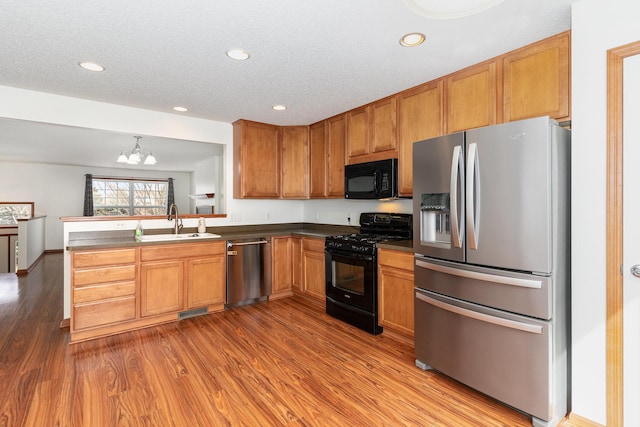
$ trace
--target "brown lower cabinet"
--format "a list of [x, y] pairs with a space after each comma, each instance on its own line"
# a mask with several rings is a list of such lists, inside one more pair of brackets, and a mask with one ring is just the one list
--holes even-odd
[[272, 238], [272, 293], [269, 299], [275, 299], [292, 295], [295, 292], [321, 304], [325, 305], [325, 268], [324, 239], [317, 238], [301, 237], [278, 236]]
[[288, 236], [278, 236], [271, 239], [272, 261], [272, 289], [269, 298], [272, 300], [293, 295], [292, 286], [292, 238]]
[[325, 262], [324, 239], [316, 239], [304, 237], [302, 240], [302, 252], [301, 256], [302, 272], [301, 277], [302, 281], [301, 285], [303, 294], [316, 300], [324, 305], [326, 303], [325, 280]]
[[73, 251], [71, 255], [71, 317], [70, 321], [71, 341], [79, 341], [176, 320], [180, 312], [192, 309], [205, 308], [210, 312], [223, 310], [226, 294], [226, 243], [222, 241], [210, 242], [158, 245], [138, 247], [79, 251]]
[[414, 336], [414, 257], [412, 253], [379, 248], [378, 253], [378, 298], [379, 322], [386, 332], [391, 331], [410, 337]]

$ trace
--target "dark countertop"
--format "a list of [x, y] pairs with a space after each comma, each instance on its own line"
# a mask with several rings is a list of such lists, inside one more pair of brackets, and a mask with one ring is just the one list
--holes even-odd
[[[96, 249], [158, 245], [220, 241], [251, 238], [283, 236], [309, 237], [322, 239], [332, 235], [356, 232], [358, 228], [352, 227], [313, 224], [309, 225], [299, 224], [285, 225], [246, 226], [228, 227], [208, 227], [207, 232], [217, 234], [221, 237], [202, 238], [179, 240], [168, 240], [147, 242], [137, 241], [133, 236], [133, 230], [117, 231], [83, 232], [70, 233], [69, 239], [66, 249], [70, 251]], [[172, 230], [150, 230], [144, 234], [170, 234]], [[195, 229], [182, 229], [181, 234], [187, 234], [196, 233]]]
[[393, 241], [387, 242], [377, 243], [377, 248], [389, 249], [394, 250], [405, 252], [414, 253], [413, 246], [413, 240], [401, 240], [399, 241]]
[[[137, 241], [133, 236], [133, 230], [117, 231], [83, 232], [70, 233], [70, 238], [66, 249], [70, 251], [113, 248], [192, 243], [233, 240], [237, 239], [258, 238], [262, 237], [267, 238], [279, 236], [308, 237], [322, 239], [333, 235], [357, 232], [357, 228], [352, 227], [312, 224], [292, 224], [288, 225], [243, 226], [229, 227], [208, 227], [207, 232], [218, 234], [222, 237], [201, 238], [181, 240], [169, 240], [146, 242]], [[403, 240], [383, 243], [378, 243], [377, 247], [408, 252], [413, 252], [412, 240]], [[150, 230], [145, 234], [169, 234], [172, 230]], [[197, 231], [186, 228], [182, 230], [181, 234], [195, 233]]]

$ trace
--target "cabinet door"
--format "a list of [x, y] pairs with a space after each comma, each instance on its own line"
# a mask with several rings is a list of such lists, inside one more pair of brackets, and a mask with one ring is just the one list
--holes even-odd
[[202, 307], [218, 306], [217, 309], [222, 309], [226, 298], [226, 259], [224, 255], [214, 256], [214, 257], [191, 259], [187, 260], [186, 264], [187, 268], [187, 308], [190, 309]]
[[511, 121], [547, 115], [558, 120], [568, 120], [570, 116], [569, 108], [570, 88], [570, 63], [569, 52], [570, 38], [569, 31], [518, 50], [505, 56], [503, 60], [504, 98], [504, 121]]
[[396, 251], [389, 251], [380, 249], [379, 253], [378, 284], [379, 320], [381, 326], [412, 337], [414, 333], [414, 288], [413, 255]]
[[181, 311], [184, 307], [184, 261], [167, 261], [142, 263], [140, 267], [140, 305], [142, 317]]
[[328, 178], [327, 197], [344, 198], [344, 167], [346, 163], [346, 122], [345, 113], [326, 120], [328, 140], [327, 142], [328, 154]]
[[393, 158], [398, 148], [396, 127], [397, 121], [397, 96], [393, 96], [374, 102], [371, 106], [371, 153], [375, 153], [392, 152], [388, 155]]
[[298, 291], [302, 291], [302, 265], [301, 261], [302, 253], [302, 238], [293, 237], [291, 238], [292, 262], [292, 287]]
[[324, 302], [326, 297], [325, 285], [325, 265], [324, 242], [316, 239], [307, 239], [303, 239], [302, 262], [303, 293], [315, 298]]
[[413, 143], [425, 139], [443, 135], [444, 131], [443, 119], [444, 115], [443, 100], [443, 80], [437, 80], [401, 93], [399, 97], [398, 108], [399, 168], [399, 195], [404, 196], [412, 196], [413, 190]]
[[325, 121], [310, 125], [309, 139], [310, 150], [309, 163], [310, 177], [309, 181], [310, 187], [309, 196], [312, 198], [322, 198], [326, 197], [327, 183], [327, 173], [328, 165], [325, 132]]
[[446, 117], [446, 133], [452, 133], [473, 128], [497, 124], [497, 65], [495, 60], [474, 66], [448, 76], [445, 81]]
[[233, 123], [234, 155], [234, 198], [278, 198], [280, 194], [280, 173], [279, 128], [275, 126], [243, 120]]
[[369, 124], [370, 106], [368, 105], [349, 111], [347, 114], [347, 154], [350, 164], [358, 162], [357, 157], [366, 155], [370, 153], [369, 138], [370, 138], [369, 131]]
[[308, 170], [309, 148], [309, 128], [306, 126], [289, 126], [280, 128], [281, 136], [281, 144], [280, 148], [281, 152], [281, 198], [295, 198], [300, 199], [308, 197], [308, 181], [309, 175]]
[[413, 315], [414, 297], [413, 263], [414, 259], [412, 253], [381, 249], [378, 252], [378, 308], [381, 326], [402, 334], [413, 337], [414, 323]]
[[292, 294], [292, 268], [291, 245], [291, 239], [288, 237], [273, 237], [271, 242], [272, 258], [272, 293], [269, 299], [274, 299]]

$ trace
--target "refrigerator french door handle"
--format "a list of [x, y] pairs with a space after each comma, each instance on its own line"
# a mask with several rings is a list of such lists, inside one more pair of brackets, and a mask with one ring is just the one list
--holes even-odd
[[538, 280], [524, 279], [497, 275], [454, 268], [431, 263], [420, 260], [416, 260], [416, 266], [443, 273], [459, 277], [513, 286], [523, 287], [535, 289], [542, 289], [542, 281]]
[[540, 326], [497, 317], [445, 303], [422, 294], [416, 291], [415, 295], [417, 299], [444, 310], [469, 318], [503, 327], [530, 333], [538, 334], [542, 334], [543, 328]]
[[[458, 207], [458, 177], [463, 176], [464, 160], [462, 154], [462, 147], [459, 145], [454, 147], [452, 158], [450, 184], [450, 214], [451, 224], [453, 243], [455, 247], [461, 248], [464, 240], [464, 223], [461, 219], [459, 222]], [[462, 199], [462, 207], [461, 211], [464, 211], [464, 199]]]
[[467, 236], [470, 249], [478, 249], [478, 235], [477, 212], [477, 208], [476, 204], [478, 200], [479, 194], [476, 194], [477, 190], [477, 185], [476, 181], [478, 172], [478, 156], [477, 143], [471, 143], [468, 148], [466, 184], [466, 216]]

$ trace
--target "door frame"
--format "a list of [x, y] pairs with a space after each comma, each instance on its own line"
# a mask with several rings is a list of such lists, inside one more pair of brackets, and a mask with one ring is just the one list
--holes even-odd
[[623, 426], [624, 419], [623, 392], [623, 276], [621, 270], [623, 263], [623, 67], [625, 58], [640, 54], [640, 41], [610, 49], [607, 53], [607, 198], [606, 225], [607, 229], [606, 246], [607, 259], [606, 270], [606, 381], [607, 407], [606, 422], [609, 427]]

